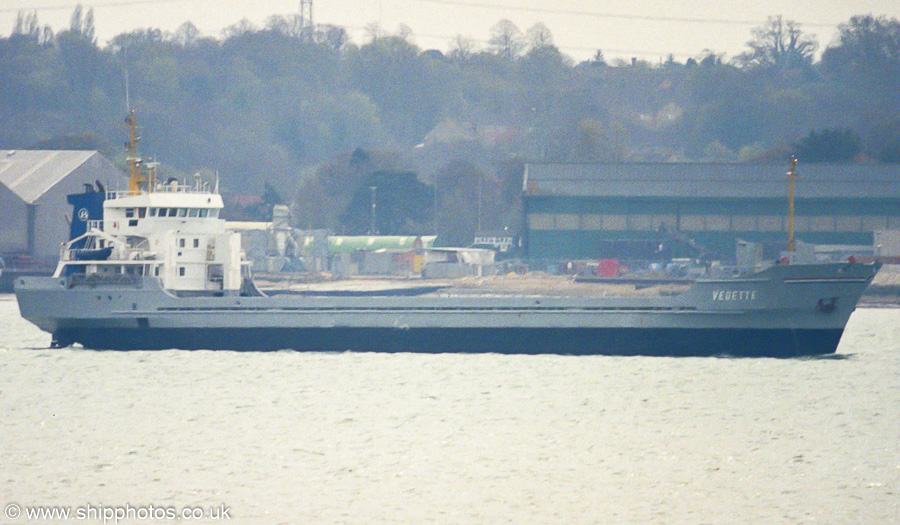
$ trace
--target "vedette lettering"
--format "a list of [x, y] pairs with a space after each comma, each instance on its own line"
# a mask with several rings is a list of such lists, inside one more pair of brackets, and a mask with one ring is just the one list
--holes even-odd
[[757, 292], [756, 291], [738, 290], [716, 290], [712, 292], [712, 297], [714, 301], [755, 301]]

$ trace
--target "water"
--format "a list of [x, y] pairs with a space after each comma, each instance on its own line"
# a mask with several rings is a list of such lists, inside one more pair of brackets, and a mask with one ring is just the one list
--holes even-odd
[[860, 309], [853, 315], [836, 357], [796, 360], [547, 356], [187, 352], [98, 352], [72, 349], [48, 350], [49, 337], [19, 318], [14, 297], [0, 295], [0, 505], [201, 506], [227, 505], [233, 522], [254, 524], [427, 522], [446, 523], [897, 523], [900, 516], [900, 309]]

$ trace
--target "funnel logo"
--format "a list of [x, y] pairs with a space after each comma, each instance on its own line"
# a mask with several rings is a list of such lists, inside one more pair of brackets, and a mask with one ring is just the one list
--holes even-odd
[[78, 219], [84, 222], [88, 221], [89, 215], [89, 211], [85, 208], [80, 208], [77, 213], [77, 215]]

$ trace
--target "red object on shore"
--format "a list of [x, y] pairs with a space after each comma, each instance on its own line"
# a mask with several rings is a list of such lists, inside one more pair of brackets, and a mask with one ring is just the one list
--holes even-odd
[[620, 275], [620, 265], [618, 259], [600, 259], [598, 263], [598, 267], [597, 271], [599, 276], [604, 277], [616, 277]]

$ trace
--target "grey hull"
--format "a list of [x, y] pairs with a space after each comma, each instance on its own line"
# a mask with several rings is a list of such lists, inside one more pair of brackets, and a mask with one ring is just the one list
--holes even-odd
[[682, 295], [665, 297], [426, 296], [410, 297], [348, 297], [266, 296], [179, 297], [160, 289], [153, 278], [125, 284], [94, 283], [89, 287], [64, 278], [23, 278], [16, 282], [21, 314], [52, 335], [59, 346], [77, 343], [92, 349], [183, 349], [359, 351], [539, 353], [696, 356], [719, 355], [752, 356], [795, 356], [833, 353], [857, 301], [876, 272], [879, 265], [853, 264], [778, 266], [742, 279], [697, 282]]
[[354, 351], [377, 352], [601, 355], [790, 357], [835, 353], [842, 334], [842, 330], [794, 330], [629, 328], [561, 329], [548, 328], [464, 329], [323, 328], [171, 329], [110, 328], [102, 329], [71, 328], [58, 330], [54, 335], [55, 344], [63, 347], [76, 342], [90, 349], [109, 350], [206, 349], [211, 350], [266, 351], [286, 349], [305, 351]]

